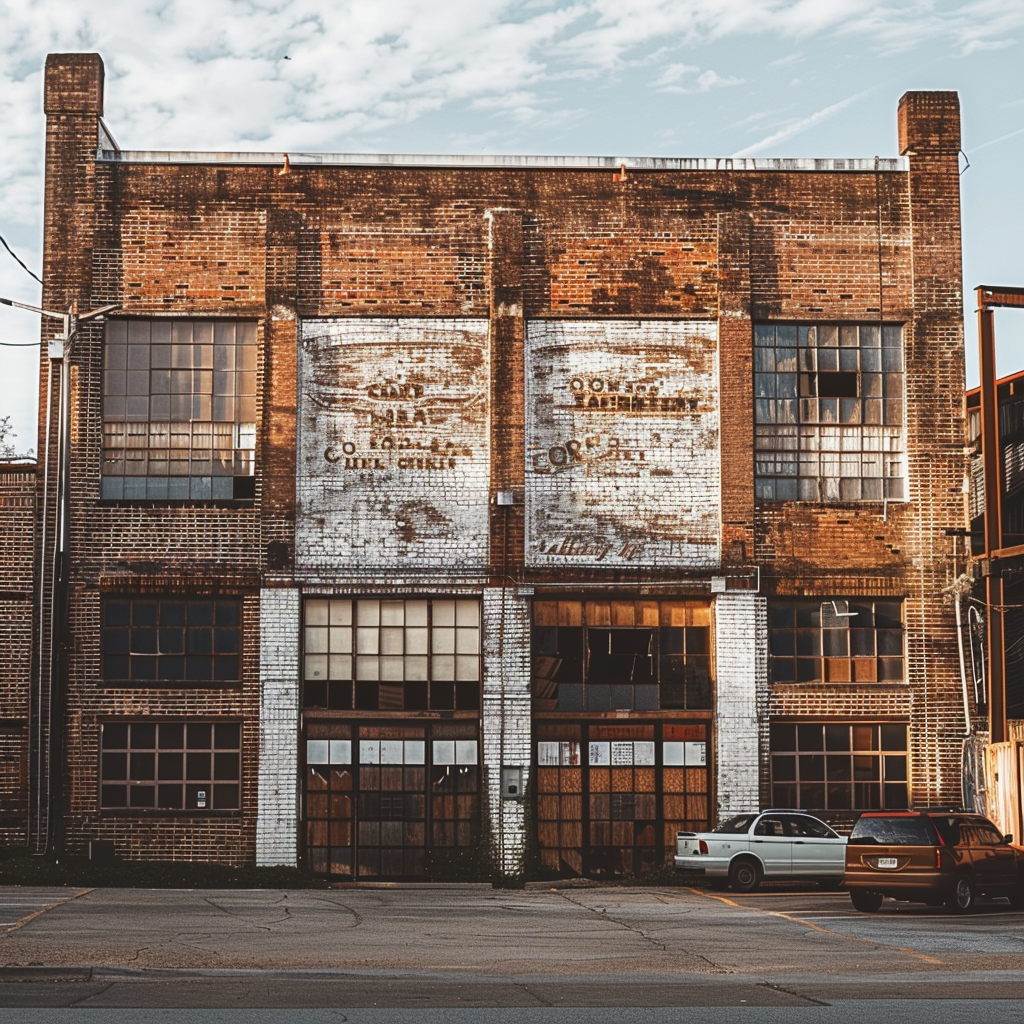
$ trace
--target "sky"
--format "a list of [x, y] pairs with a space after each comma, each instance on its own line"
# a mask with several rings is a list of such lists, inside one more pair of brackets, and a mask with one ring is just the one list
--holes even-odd
[[[1024, 0], [433, 0], [0, 0], [0, 120], [5, 140], [0, 185], [0, 235], [33, 273], [41, 274], [43, 169], [42, 71], [47, 52], [99, 52], [106, 66], [105, 120], [123, 149], [654, 156], [872, 157], [897, 155], [896, 105], [905, 90], [957, 90], [962, 110], [962, 202], [968, 383], [978, 382], [974, 290], [979, 284], [1024, 286]], [[19, 452], [34, 447], [39, 325], [36, 315], [0, 305], [0, 417], [10, 416]], [[1024, 369], [1024, 310], [996, 313], [999, 375]], [[38, 305], [41, 287], [1, 246], [0, 296]]]

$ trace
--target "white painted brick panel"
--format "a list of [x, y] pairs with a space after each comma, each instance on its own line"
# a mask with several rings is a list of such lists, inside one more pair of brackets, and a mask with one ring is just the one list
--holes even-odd
[[485, 797], [494, 844], [494, 856], [499, 873], [507, 877], [518, 875], [523, 871], [525, 843], [525, 806], [522, 801], [501, 800], [501, 765], [522, 767], [524, 792], [529, 784], [531, 729], [530, 679], [530, 647], [531, 611], [530, 594], [508, 588], [490, 588], [483, 591], [484, 675], [483, 702], [483, 759], [485, 778]]
[[262, 866], [295, 866], [297, 862], [298, 790], [299, 646], [300, 599], [298, 589], [262, 589], [260, 611], [260, 673], [261, 689], [258, 812], [256, 835], [256, 862]]
[[298, 360], [298, 429], [296, 555], [299, 570], [333, 573], [348, 568], [450, 566], [454, 548], [462, 566], [485, 565], [488, 557], [489, 445], [489, 371], [488, 322], [484, 320], [347, 319], [303, 321]]
[[766, 676], [767, 620], [764, 600], [751, 593], [736, 592], [717, 595], [714, 606], [715, 618], [717, 693], [715, 717], [716, 751], [716, 785], [719, 819], [741, 812], [758, 809], [760, 804], [760, 724], [766, 706], [767, 680]]
[[719, 559], [721, 486], [720, 473], [717, 324], [710, 321], [606, 321], [572, 322], [532, 321], [527, 324], [526, 426], [527, 564], [564, 567], [594, 565], [715, 567]]

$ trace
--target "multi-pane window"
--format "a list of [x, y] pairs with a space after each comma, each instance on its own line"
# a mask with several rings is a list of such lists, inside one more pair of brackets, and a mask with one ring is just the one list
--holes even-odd
[[307, 727], [319, 734], [306, 738], [306, 855], [313, 872], [345, 877], [423, 877], [429, 871], [433, 877], [465, 877], [479, 847], [479, 810], [480, 778], [479, 757], [478, 722], [450, 720], [429, 725], [361, 726], [356, 729], [336, 719], [312, 720]]
[[534, 601], [532, 645], [534, 709], [544, 711], [693, 709], [711, 707], [711, 659], [710, 608], [706, 603], [681, 601], [566, 601]]
[[656, 722], [621, 724], [595, 719], [574, 722], [564, 718], [557, 722], [535, 721], [535, 749], [536, 833], [542, 870], [602, 876], [635, 875], [663, 864], [674, 852], [677, 831], [709, 828], [708, 723]]
[[27, 764], [26, 755], [28, 742], [26, 726], [20, 722], [0, 722], [0, 822], [4, 822], [7, 816], [20, 815], [26, 813], [28, 800], [27, 781]]
[[105, 598], [102, 603], [101, 636], [103, 683], [107, 686], [202, 687], [236, 686], [241, 681], [241, 636], [240, 601], [235, 598], [195, 598], [180, 596], [123, 596]]
[[907, 727], [905, 723], [832, 724], [774, 721], [769, 729], [772, 767], [772, 802], [778, 807], [797, 807], [823, 811], [841, 811], [907, 808], [908, 795]]
[[903, 500], [904, 496], [904, 380], [902, 328], [892, 325], [823, 324], [807, 325], [758, 324], [754, 326], [755, 484], [757, 498], [825, 502]]
[[102, 498], [110, 500], [172, 500], [225, 501], [253, 499], [256, 408], [256, 325], [252, 321], [112, 320], [107, 323], [104, 351]]
[[815, 599], [796, 601], [772, 601], [769, 606], [769, 645], [771, 677], [775, 683], [899, 682], [904, 680], [904, 638], [901, 600]]
[[313, 708], [372, 710], [479, 710], [481, 669], [480, 604], [479, 599], [434, 599], [392, 600], [364, 599], [307, 599], [304, 608], [304, 707]]
[[101, 726], [100, 757], [100, 807], [106, 809], [183, 810], [197, 812], [216, 810], [237, 810], [240, 806], [240, 726], [239, 722], [178, 721], [174, 722], [106, 722]]

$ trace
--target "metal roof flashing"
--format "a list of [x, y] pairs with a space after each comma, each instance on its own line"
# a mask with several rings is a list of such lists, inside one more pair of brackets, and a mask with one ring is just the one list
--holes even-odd
[[[286, 157], [292, 169], [334, 166], [359, 167], [584, 170], [680, 171], [814, 172], [906, 172], [909, 168], [908, 157], [839, 158], [689, 157], [626, 157], [519, 155], [459, 155], [315, 153], [289, 152]], [[286, 153], [248, 152], [144, 151], [99, 148], [96, 160], [105, 163], [145, 164], [283, 165]]]

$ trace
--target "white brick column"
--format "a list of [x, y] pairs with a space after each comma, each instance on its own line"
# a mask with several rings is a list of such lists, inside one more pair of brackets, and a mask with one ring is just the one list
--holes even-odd
[[297, 589], [273, 588], [261, 590], [260, 619], [260, 673], [261, 687], [258, 810], [256, 838], [256, 861], [259, 866], [295, 866], [297, 862], [298, 805], [299, 626], [300, 616], [300, 595]]
[[530, 594], [505, 588], [486, 588], [483, 593], [483, 701], [482, 708], [484, 795], [490, 820], [495, 867], [502, 877], [513, 877], [522, 874], [524, 863], [526, 805], [523, 800], [502, 800], [501, 795], [501, 765], [522, 767], [524, 793], [529, 783], [531, 727], [530, 678]]
[[766, 602], [754, 593], [734, 592], [715, 596], [716, 671], [716, 785], [719, 819], [741, 812], [760, 809], [760, 737], [759, 718], [763, 715], [767, 682], [766, 664], [767, 626]]

